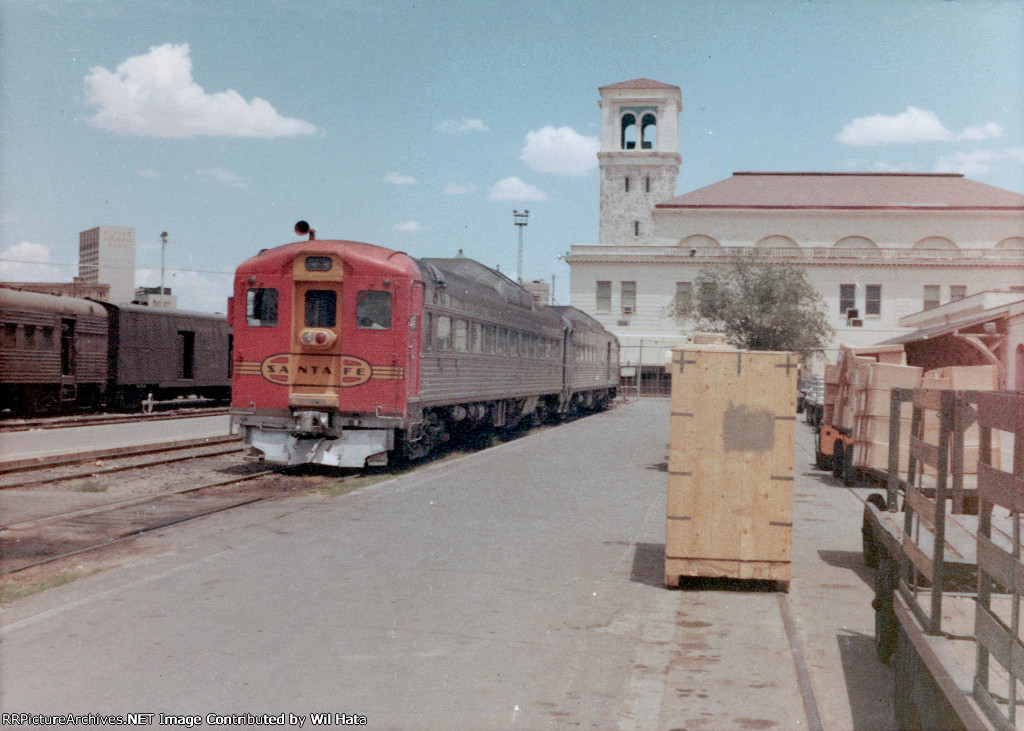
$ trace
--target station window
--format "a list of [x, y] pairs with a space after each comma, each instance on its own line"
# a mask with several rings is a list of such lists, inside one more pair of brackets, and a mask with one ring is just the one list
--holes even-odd
[[358, 329], [385, 330], [391, 328], [392, 318], [392, 295], [391, 291], [375, 290], [362, 290], [357, 293], [356, 316], [357, 325]]
[[277, 325], [278, 317], [278, 290], [271, 288], [256, 288], [247, 290], [247, 325], [251, 327], [273, 327]]
[[305, 294], [305, 327], [335, 328], [336, 322], [336, 310], [337, 306], [336, 293], [331, 290], [308, 290]]
[[870, 315], [877, 316], [881, 315], [882, 291], [881, 285], [877, 284], [870, 284], [865, 286], [865, 315]]
[[436, 342], [438, 351], [445, 352], [450, 352], [452, 348], [451, 325], [451, 318], [447, 316], [439, 316], [437, 319], [437, 337]]
[[941, 290], [940, 285], [923, 285], [923, 305], [922, 309], [926, 310], [940, 306]]
[[856, 284], [840, 284], [839, 309], [841, 315], [846, 314], [847, 310], [855, 308], [856, 304], [855, 300]]
[[601, 313], [607, 313], [611, 311], [611, 281], [596, 281], [596, 312]]
[[955, 301], [963, 299], [966, 297], [966, 285], [950, 285], [950, 301]]
[[676, 282], [675, 301], [674, 299], [675, 316], [677, 320], [683, 319], [685, 313], [690, 311], [693, 301], [692, 282]]
[[624, 180], [625, 188], [625, 192], [629, 192], [630, 186], [630, 179], [627, 175]]
[[623, 312], [631, 312], [635, 311], [636, 303], [636, 296], [637, 290], [635, 281], [621, 281], [621, 305]]

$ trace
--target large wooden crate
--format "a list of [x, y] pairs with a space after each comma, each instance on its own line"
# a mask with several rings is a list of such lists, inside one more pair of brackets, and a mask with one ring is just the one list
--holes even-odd
[[709, 577], [789, 581], [792, 539], [792, 508], [797, 367], [797, 356], [783, 352], [758, 352], [695, 346], [673, 352], [669, 474], [666, 531], [666, 585], [679, 586], [680, 577]]

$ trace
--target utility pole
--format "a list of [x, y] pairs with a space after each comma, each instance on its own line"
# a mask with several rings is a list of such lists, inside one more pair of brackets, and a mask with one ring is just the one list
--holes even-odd
[[518, 246], [517, 269], [517, 277], [520, 284], [524, 281], [522, 269], [523, 265], [523, 230], [528, 223], [529, 210], [525, 210], [521, 213], [514, 209], [513, 214], [514, 225], [518, 228]]
[[161, 267], [160, 290], [160, 300], [159, 298], [161, 308], [166, 307], [166, 301], [164, 297], [165, 291], [164, 287], [165, 267], [165, 252], [167, 241], [168, 233], [165, 231], [161, 233], [162, 244], [161, 251]]

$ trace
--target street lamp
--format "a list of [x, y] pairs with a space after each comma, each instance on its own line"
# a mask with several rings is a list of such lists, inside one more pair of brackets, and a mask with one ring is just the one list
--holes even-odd
[[514, 209], [513, 214], [514, 225], [518, 228], [518, 246], [517, 269], [517, 276], [520, 284], [524, 281], [522, 276], [523, 258], [523, 230], [528, 223], [529, 210], [525, 210], [521, 213]]
[[165, 250], [167, 242], [168, 233], [165, 231], [160, 234], [162, 240], [161, 255], [161, 268], [160, 291], [160, 297], [159, 299], [161, 308], [166, 306], [166, 302], [163, 296], [165, 291], [164, 286], [165, 256]]

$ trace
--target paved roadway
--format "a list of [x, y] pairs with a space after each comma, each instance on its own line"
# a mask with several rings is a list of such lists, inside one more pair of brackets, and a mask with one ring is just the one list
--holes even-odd
[[292, 713], [311, 721], [310, 713], [333, 712], [365, 715], [371, 728], [427, 728], [808, 729], [808, 717], [781, 609], [789, 603], [823, 729], [893, 729], [890, 670], [874, 659], [870, 579], [859, 557], [861, 506], [852, 493], [810, 468], [807, 426], [798, 424], [794, 578], [789, 595], [738, 591], [672, 591], [663, 587], [668, 400], [643, 400], [476, 454], [437, 464], [343, 497], [302, 497], [220, 515], [178, 528], [177, 549], [17, 601], [0, 611], [0, 710], [25, 712]]
[[10, 461], [77, 454], [97, 450], [147, 445], [196, 438], [224, 436], [230, 434], [230, 418], [227, 414], [183, 419], [160, 420], [113, 424], [92, 424], [87, 426], [10, 432], [0, 432], [0, 466], [5, 461]]

